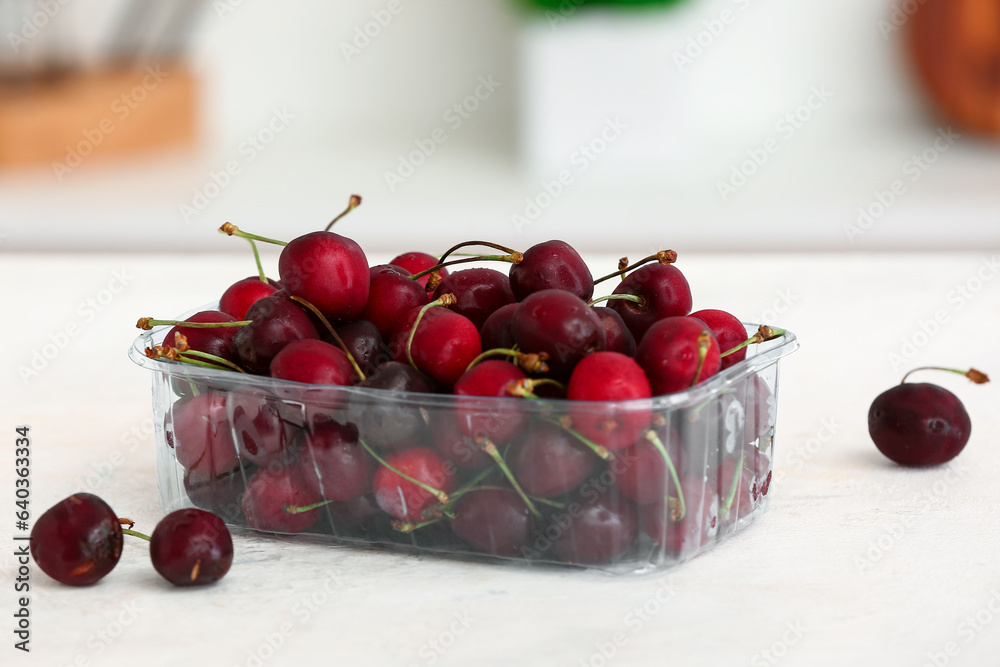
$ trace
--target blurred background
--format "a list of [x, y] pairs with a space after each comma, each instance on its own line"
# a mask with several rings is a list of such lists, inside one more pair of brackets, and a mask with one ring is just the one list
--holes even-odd
[[563, 238], [585, 251], [671, 247], [683, 251], [980, 249], [1000, 242], [1000, 0], [845, 0], [829, 4], [781, 0], [635, 0], [631, 3], [578, 0], [289, 0], [0, 0], [0, 250], [246, 250], [214, 231], [226, 220], [270, 237], [288, 238], [323, 226], [357, 191], [365, 204], [338, 229], [373, 252], [439, 251], [459, 238], [484, 238], [523, 248], [546, 238]]

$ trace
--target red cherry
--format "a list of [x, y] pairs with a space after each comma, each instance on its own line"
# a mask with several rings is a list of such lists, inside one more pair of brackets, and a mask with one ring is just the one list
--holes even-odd
[[312, 304], [331, 320], [352, 320], [360, 315], [368, 301], [370, 281], [367, 259], [361, 247], [351, 239], [332, 232], [316, 231], [299, 237], [286, 244], [279, 257], [279, 274], [285, 290], [290, 294], [304, 299]]
[[226, 409], [227, 393], [207, 391], [195, 396], [185, 397], [175, 402], [171, 410], [172, 439], [177, 462], [184, 467], [188, 474], [198, 480], [205, 480], [223, 475], [236, 468], [239, 464], [236, 445], [233, 439]]
[[436, 410], [431, 413], [430, 424], [432, 439], [435, 449], [445, 460], [461, 468], [474, 469], [481, 469], [493, 464], [493, 459], [477, 445], [472, 437], [464, 433], [454, 412], [447, 410]]
[[635, 507], [625, 499], [612, 490], [605, 494], [589, 496], [583, 500], [581, 508], [553, 542], [552, 550], [560, 558], [568, 562], [584, 564], [596, 564], [614, 560], [626, 552], [638, 535], [638, 517]]
[[[615, 484], [621, 493], [637, 504], [644, 505], [663, 501], [666, 495], [669, 475], [667, 463], [661, 451], [650, 441], [645, 438], [641, 438], [630, 447], [616, 452], [616, 460], [608, 464], [615, 474]], [[660, 437], [661, 441], [675, 465], [680, 461], [682, 450], [678, 434], [674, 429], [670, 429], [668, 438]]]
[[[404, 449], [415, 445], [427, 430], [421, 409], [405, 401], [375, 399], [370, 396], [351, 395], [345, 418], [357, 426], [366, 444], [383, 449]], [[386, 362], [357, 386], [379, 389], [388, 392], [404, 392], [427, 393], [431, 391], [431, 382], [408, 365], [398, 362]]]
[[594, 290], [594, 279], [584, 260], [572, 246], [560, 240], [551, 240], [533, 246], [523, 253], [522, 262], [512, 265], [509, 273], [510, 285], [514, 295], [520, 302], [530, 294], [548, 289], [558, 289], [571, 292], [584, 301], [588, 301], [592, 298]]
[[691, 311], [692, 299], [689, 284], [679, 269], [669, 264], [656, 263], [643, 266], [630, 273], [614, 290], [614, 294], [628, 294], [641, 297], [642, 303], [621, 299], [610, 301], [610, 307], [617, 311], [637, 341], [641, 341], [645, 333], [654, 323], [667, 317], [687, 315]]
[[562, 428], [545, 422], [536, 422], [512, 442], [509, 465], [514, 476], [528, 495], [543, 498], [548, 498], [567, 493], [581, 484], [593, 471], [598, 459], [590, 449]]
[[91, 585], [107, 575], [117, 564], [122, 554], [123, 542], [122, 528], [116, 515], [105, 501], [95, 495], [87, 493], [78, 493], [67, 498], [47, 510], [36, 520], [31, 533], [30, 549], [32, 557], [42, 571], [63, 584], [78, 586]]
[[305, 507], [319, 503], [322, 499], [317, 491], [306, 484], [299, 467], [292, 465], [278, 467], [274, 466], [258, 470], [248, 483], [243, 495], [242, 506], [247, 524], [250, 528], [268, 532], [291, 533], [300, 533], [312, 527], [321, 515], [321, 510], [317, 509], [297, 513], [289, 512], [287, 508], [298, 507]]
[[150, 537], [150, 555], [153, 566], [159, 574], [172, 583], [182, 587], [207, 585], [219, 580], [229, 571], [233, 558], [233, 546], [230, 534], [222, 519], [212, 513], [200, 509], [188, 508], [170, 513], [159, 522]]
[[434, 292], [433, 299], [438, 299], [447, 294], [453, 294], [457, 302], [448, 308], [470, 319], [478, 331], [489, 316], [505, 305], [515, 302], [508, 277], [499, 271], [487, 268], [473, 268], [457, 271], [444, 278]]
[[270, 280], [266, 283], [261, 280], [259, 276], [252, 276], [236, 282], [225, 290], [220, 300], [219, 310], [240, 321], [245, 320], [248, 309], [257, 301], [283, 288], [278, 281]]
[[[341, 340], [350, 352], [366, 377], [376, 372], [378, 366], [390, 360], [389, 352], [381, 334], [376, 326], [366, 320], [360, 319], [349, 323], [338, 325], [335, 329]], [[328, 342], [333, 343], [332, 337], [327, 338], [328, 334], [322, 338]]]
[[953, 459], [964, 449], [971, 435], [971, 420], [960, 399], [947, 389], [930, 383], [904, 383], [891, 388], [878, 396], [871, 405], [868, 418], [869, 432], [879, 451], [898, 464], [909, 466], [928, 466], [939, 465]]
[[606, 350], [610, 352], [618, 352], [631, 357], [635, 357], [636, 347], [636, 339], [626, 325], [619, 314], [611, 308], [600, 306], [595, 306], [591, 308], [599, 317], [606, 333]]
[[[217, 356], [232, 362], [237, 362], [238, 358], [235, 347], [235, 338], [240, 329], [239, 327], [199, 328], [175, 326], [168, 331], [163, 341], [164, 346], [176, 347], [175, 333], [180, 333], [186, 337], [189, 348]], [[185, 320], [185, 322], [200, 323], [219, 323], [236, 321], [232, 316], [223, 312], [210, 310], [199, 312]]]
[[378, 329], [383, 338], [388, 338], [396, 324], [413, 308], [424, 305], [428, 302], [427, 294], [417, 281], [409, 278], [409, 274], [402, 268], [390, 265], [381, 265], [370, 268], [370, 290], [368, 300], [361, 317], [373, 323]]
[[480, 329], [483, 350], [496, 349], [511, 349], [516, 345], [511, 330], [513, 317], [519, 305], [518, 303], [512, 303], [501, 307], [488, 317]]
[[[607, 402], [626, 401], [651, 397], [650, 384], [642, 368], [632, 358], [616, 352], [596, 352], [581, 360], [575, 367], [568, 383], [567, 398], [573, 401]], [[611, 450], [618, 450], [632, 445], [651, 422], [652, 412], [650, 408], [635, 409], [623, 406], [609, 412], [589, 406], [580, 406], [570, 403], [569, 410], [575, 429], [591, 440]]]
[[[456, 400], [456, 411], [460, 427], [465, 434], [477, 440], [486, 438], [496, 443], [504, 443], [519, 433], [527, 423], [527, 414], [519, 410], [515, 403], [500, 409], [488, 403], [469, 398]], [[499, 360], [486, 360], [475, 365], [460, 377], [454, 385], [454, 395], [464, 397], [501, 397], [512, 398], [518, 396], [516, 391], [519, 384], [528, 378], [515, 364]]]
[[252, 322], [238, 331], [234, 341], [240, 364], [244, 369], [259, 374], [267, 374], [272, 360], [286, 345], [294, 341], [304, 339], [318, 339], [319, 335], [309, 316], [283, 292], [278, 292], [273, 295], [259, 300], [248, 311], [247, 316]]
[[[437, 266], [438, 262], [437, 258], [429, 254], [421, 252], [409, 252], [398, 256], [388, 263], [400, 267], [409, 272], [408, 275], [413, 275]], [[430, 278], [430, 274], [417, 279], [417, 281], [422, 288], [426, 288], [427, 283]], [[447, 277], [450, 273], [445, 266], [437, 271], [441, 278]]]
[[283, 462], [291, 457], [294, 438], [297, 430], [294, 424], [285, 419], [286, 404], [257, 387], [234, 387], [229, 392], [229, 400], [232, 417], [232, 427], [236, 434], [240, 460], [263, 467], [275, 462]]
[[548, 353], [547, 363], [555, 376], [568, 375], [576, 364], [588, 354], [604, 350], [606, 342], [604, 329], [599, 318], [585, 302], [571, 293], [560, 290], [545, 290], [529, 295], [515, 311], [511, 328], [515, 340], [522, 351], [532, 353]]
[[484, 489], [469, 492], [463, 495], [456, 504], [451, 526], [455, 534], [478, 550], [489, 554], [512, 557], [521, 555], [523, 550], [529, 546], [534, 526], [532, 514], [517, 493], [502, 489]]
[[[465, 371], [469, 365], [482, 351], [480, 338], [475, 326], [469, 319], [449, 309], [440, 307], [428, 307], [416, 329], [410, 350], [413, 361], [419, 371], [444, 385], [451, 387]], [[407, 347], [412, 327], [423, 308], [413, 308], [394, 331], [391, 338], [390, 349], [393, 360], [408, 363]]]
[[[744, 342], [748, 337], [746, 329], [739, 319], [726, 311], [707, 309], [691, 313], [690, 317], [698, 318], [706, 324], [715, 336], [719, 344], [720, 350], [724, 352], [729, 350]], [[721, 369], [726, 369], [746, 358], [746, 347], [721, 359]]]
[[675, 556], [692, 555], [715, 539], [720, 529], [720, 501], [715, 489], [714, 480], [710, 483], [697, 478], [683, 477], [680, 482], [684, 500], [684, 514], [680, 516], [679, 495], [675, 487], [670, 489], [670, 502], [662, 500], [655, 504], [642, 507], [642, 522], [645, 532], [655, 541]]
[[364, 495], [371, 487], [374, 471], [373, 461], [358, 442], [358, 429], [352, 424], [344, 425], [334, 422], [328, 422], [313, 429], [306, 435], [298, 462], [304, 482], [310, 490], [320, 495], [323, 499], [335, 501], [347, 501]]
[[303, 339], [289, 343], [272, 359], [270, 366], [270, 375], [277, 379], [310, 384], [348, 386], [357, 381], [357, 376], [346, 355], [342, 350], [324, 341], [312, 339]]
[[688, 317], [669, 317], [655, 323], [641, 340], [637, 349], [636, 360], [646, 373], [649, 379], [653, 395], [660, 395], [678, 392], [705, 381], [719, 371], [721, 363], [718, 343], [705, 324], [700, 320]]
[[[427, 490], [402, 477], [388, 467], [380, 466], [375, 474], [374, 483], [375, 498], [382, 510], [399, 520], [414, 523], [425, 520], [424, 511], [433, 504], [439, 502], [439, 498]], [[452, 468], [446, 465], [434, 451], [423, 447], [415, 447], [410, 449], [393, 453], [386, 457], [386, 463], [401, 472], [435, 489], [448, 493], [453, 489], [454, 475]]]

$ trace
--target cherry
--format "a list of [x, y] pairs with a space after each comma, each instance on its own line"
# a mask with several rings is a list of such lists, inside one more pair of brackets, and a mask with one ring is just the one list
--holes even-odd
[[262, 281], [258, 276], [252, 276], [236, 282], [225, 290], [220, 300], [219, 310], [231, 316], [237, 320], [244, 320], [249, 309], [254, 303], [260, 299], [270, 295], [283, 288], [279, 282], [271, 280], [267, 282]]
[[189, 508], [175, 511], [169, 514], [158, 523], [150, 538], [150, 555], [154, 569], [166, 579], [177, 586], [196, 586], [207, 585], [219, 580], [229, 571], [233, 558], [233, 543], [229, 532], [223, 521], [216, 515], [200, 509]]
[[230, 421], [235, 432], [241, 461], [264, 467], [274, 461], [284, 461], [290, 458], [296, 429], [295, 425], [285, 418], [286, 407], [283, 402], [255, 386], [236, 387], [229, 391], [229, 399]]
[[598, 315], [605, 330], [606, 338], [606, 350], [610, 352], [618, 352], [631, 357], [635, 357], [636, 347], [636, 339], [626, 325], [619, 314], [611, 308], [600, 306], [595, 306], [591, 309]]
[[[446, 308], [429, 306], [415, 308], [410, 311], [393, 332], [390, 345], [391, 356], [394, 361], [411, 362], [416, 369], [445, 386], [452, 386], [465, 371], [469, 365], [482, 351], [480, 338], [475, 326], [468, 318]], [[413, 332], [418, 316], [420, 320]]]
[[[187, 338], [187, 345], [191, 349], [210, 354], [234, 362], [238, 360], [234, 340], [236, 335], [240, 331], [239, 327], [198, 328], [179, 325], [170, 329], [163, 340], [163, 346], [177, 347], [175, 334], [180, 333]], [[199, 312], [184, 321], [195, 323], [221, 323], [238, 321], [224, 312], [208, 310]]]
[[512, 303], [503, 306], [488, 317], [480, 329], [483, 349], [509, 349], [514, 347], [515, 343], [511, 329], [514, 314], [518, 307], [519, 303]]
[[436, 450], [445, 460], [461, 468], [474, 469], [481, 469], [493, 464], [493, 459], [476, 444], [475, 440], [464, 432], [455, 413], [450, 410], [441, 409], [432, 411], [430, 419], [430, 426], [432, 441]]
[[489, 316], [505, 305], [516, 302], [508, 277], [499, 271], [487, 268], [473, 268], [454, 272], [442, 280], [434, 292], [433, 299], [439, 299], [446, 294], [453, 294], [456, 300], [449, 308], [472, 321], [476, 329], [480, 329]]
[[553, 374], [559, 376], [568, 375], [576, 364], [588, 354], [604, 350], [606, 342], [605, 331], [599, 318], [585, 302], [571, 293], [560, 290], [544, 290], [529, 295], [515, 311], [511, 328], [514, 338], [521, 350], [536, 353], [544, 352], [548, 354], [547, 362]]
[[[366, 377], [374, 373], [379, 365], [389, 361], [389, 352], [377, 327], [366, 320], [360, 319], [352, 322], [339, 325], [334, 329]], [[324, 336], [324, 340], [333, 341]]]
[[417, 281], [410, 278], [406, 270], [394, 265], [381, 265], [370, 268], [370, 289], [368, 301], [360, 317], [373, 323], [378, 329], [383, 338], [388, 338], [396, 324], [413, 308], [424, 305], [428, 302], [428, 295]]
[[[386, 457], [384, 466], [379, 467], [374, 478], [374, 494], [379, 507], [388, 514], [402, 521], [416, 523], [425, 520], [424, 511], [436, 502], [446, 503], [446, 499], [424, 487], [430, 487], [445, 495], [453, 489], [454, 473], [433, 450], [423, 447], [416, 447], [393, 453]], [[412, 478], [408, 479], [401, 476], [396, 471]], [[421, 482], [424, 486], [419, 485], [413, 481]]]
[[243, 495], [242, 506], [247, 525], [251, 528], [267, 532], [298, 533], [309, 530], [316, 522], [322, 513], [314, 509], [308, 511], [296, 512], [287, 511], [291, 508], [309, 507], [321, 502], [322, 498], [315, 488], [311, 488], [306, 484], [299, 466], [287, 465], [285, 466], [271, 466], [257, 471], [249, 481]]
[[309, 491], [319, 494], [324, 500], [347, 501], [363, 495], [370, 489], [374, 472], [373, 462], [358, 442], [358, 428], [352, 424], [344, 425], [331, 421], [311, 429], [306, 435], [298, 462], [303, 482]]
[[177, 401], [171, 409], [172, 441], [177, 461], [194, 480], [206, 480], [226, 474], [239, 465], [237, 448], [233, 439], [227, 412], [227, 393], [208, 391], [195, 396], [185, 397]]
[[263, 375], [268, 373], [271, 361], [286, 345], [294, 341], [304, 339], [318, 339], [319, 335], [309, 316], [283, 292], [278, 292], [271, 296], [260, 299], [249, 309], [247, 316], [252, 322], [239, 330], [235, 337], [235, 345], [240, 365], [249, 371]]
[[[397, 397], [384, 401], [367, 396], [351, 396], [346, 415], [347, 420], [356, 424], [363, 438], [368, 444], [385, 449], [403, 449], [415, 445], [425, 430], [425, 423], [419, 408]], [[408, 365], [398, 362], [386, 362], [358, 386], [393, 392], [429, 393], [432, 389], [430, 381]]]
[[631, 358], [618, 352], [596, 352], [581, 360], [575, 367], [568, 383], [567, 398], [575, 402], [568, 405], [574, 428], [589, 439], [611, 450], [617, 450], [632, 445], [652, 420], [652, 412], [649, 407], [616, 407], [579, 405], [576, 401], [606, 402], [626, 401], [651, 397], [650, 384], [642, 368]]
[[369, 297], [370, 279], [367, 259], [361, 247], [353, 240], [332, 232], [316, 231], [299, 237], [286, 244], [279, 257], [279, 275], [284, 288], [289, 294], [300, 297], [313, 304], [330, 320], [351, 320], [357, 318], [364, 309]]
[[[496, 443], [505, 443], [521, 431], [527, 423], [527, 415], [514, 404], [494, 408], [493, 402], [478, 401], [473, 398], [457, 399], [455, 407], [460, 427], [464, 433], [476, 440], [487, 438]], [[519, 390], [528, 378], [519, 368], [510, 362], [497, 360], [485, 360], [472, 367], [457, 380], [454, 386], [454, 395], [465, 397], [515, 397], [520, 395]]]
[[655, 323], [667, 317], [687, 315], [691, 311], [692, 299], [689, 284], [681, 272], [671, 264], [657, 263], [643, 266], [628, 275], [614, 290], [614, 294], [625, 294], [640, 297], [641, 301], [637, 302], [622, 299], [611, 301], [610, 307], [619, 314], [637, 341], [641, 341], [647, 330]]
[[334, 502], [324, 506], [327, 516], [331, 523], [334, 534], [350, 534], [374, 539], [379, 536], [373, 534], [379, 527], [379, 519], [385, 516], [375, 502], [373, 494], [369, 493], [348, 501], [340, 502]]
[[338, 347], [317, 339], [301, 339], [290, 342], [275, 355], [270, 365], [270, 375], [277, 379], [310, 384], [325, 385], [348, 386], [356, 382], [358, 378], [345, 353]]
[[675, 488], [671, 489], [670, 498], [642, 508], [642, 524], [645, 531], [651, 538], [675, 556], [692, 555], [715, 539], [721, 526], [719, 498], [715, 491], [714, 483], [708, 483], [701, 478], [682, 477], [680, 487], [684, 500], [684, 509], [681, 513], [679, 500], [680, 496]]
[[451, 527], [455, 534], [478, 550], [493, 555], [511, 557], [520, 555], [530, 543], [534, 525], [533, 516], [518, 494], [506, 489], [482, 489], [468, 492], [458, 500], [453, 510], [455, 516], [451, 521]]
[[191, 503], [196, 507], [210, 511], [217, 514], [230, 523], [235, 523], [242, 520], [241, 500], [246, 486], [246, 477], [249, 473], [244, 469], [238, 469], [225, 475], [204, 480], [185, 475], [183, 481], [185, 491]]
[[[398, 256], [389, 262], [389, 264], [400, 267], [407, 271], [409, 275], [420, 273], [432, 268], [438, 265], [438, 259], [429, 254], [421, 252], [409, 252]], [[415, 280], [422, 288], [426, 288], [427, 284], [430, 279], [432, 274], [428, 274]], [[446, 267], [443, 267], [435, 272], [441, 278], [447, 277], [450, 273]]]
[[758, 476], [757, 468], [760, 464], [756, 448], [752, 447], [740, 449], [738, 453], [726, 456], [719, 467], [717, 480], [719, 500], [719, 514], [722, 528], [727, 532], [734, 529], [737, 522], [745, 519], [755, 512], [761, 505], [763, 500], [762, 487], [765, 481]]
[[[720, 350], [724, 352], [733, 348], [744, 342], [747, 338], [747, 332], [740, 320], [730, 313], [721, 310], [705, 309], [690, 314], [690, 316], [699, 319], [706, 324], [715, 336], [718, 342]], [[722, 358], [721, 369], [726, 369], [746, 358], [746, 347]]]
[[122, 554], [123, 542], [122, 527], [116, 515], [105, 501], [95, 495], [87, 493], [77, 493], [63, 500], [47, 510], [37, 519], [31, 533], [30, 551], [33, 558], [43, 572], [61, 583], [77, 586], [91, 585], [107, 575], [117, 564]]
[[590, 449], [561, 427], [545, 422], [536, 422], [511, 443], [510, 469], [526, 493], [531, 496], [548, 498], [566, 493], [580, 485], [593, 471], [598, 459]]
[[578, 252], [571, 245], [559, 240], [550, 240], [533, 246], [524, 252], [522, 260], [512, 266], [509, 272], [510, 285], [514, 295], [520, 302], [530, 294], [548, 289], [558, 289], [570, 292], [587, 302], [594, 294], [594, 281], [591, 272]]
[[[615, 474], [615, 484], [621, 493], [637, 504], [644, 505], [663, 501], [666, 495], [670, 475], [666, 459], [658, 447], [650, 440], [643, 437], [638, 440], [630, 447], [616, 452], [616, 460], [608, 464]], [[678, 432], [672, 429], [664, 429], [670, 436], [662, 437], [659, 433], [657, 435], [675, 466], [680, 461], [682, 449]]]
[[704, 323], [700, 320], [688, 317], [668, 317], [657, 322], [651, 326], [638, 345], [636, 360], [648, 375], [653, 395], [661, 395], [682, 391], [706, 380], [718, 372], [721, 364], [718, 342]]
[[613, 560], [625, 553], [638, 535], [638, 517], [635, 507], [613, 490], [601, 495], [594, 494], [582, 500], [580, 510], [574, 514], [567, 525], [554, 524], [552, 530], [560, 528], [559, 537], [553, 540], [552, 551], [561, 559], [568, 562], [583, 564], [597, 564]]
[[[886, 456], [898, 464], [909, 466], [928, 466], [939, 465], [953, 459], [963, 450], [971, 435], [971, 419], [958, 397], [942, 387], [928, 383], [905, 383], [912, 370], [903, 379], [902, 383], [880, 394], [871, 405], [868, 417], [869, 432], [877, 448]], [[926, 367], [914, 370], [941, 370], [964, 375], [977, 384], [988, 382], [988, 376], [974, 369], [964, 371], [946, 368]]]

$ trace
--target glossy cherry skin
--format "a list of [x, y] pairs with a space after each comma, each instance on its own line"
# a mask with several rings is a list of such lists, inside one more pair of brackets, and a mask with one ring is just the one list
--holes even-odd
[[493, 459], [476, 444], [475, 440], [464, 432], [455, 413], [451, 410], [445, 409], [433, 410], [430, 419], [430, 426], [432, 441], [435, 449], [444, 460], [462, 468], [471, 469], [481, 469], [493, 464]]
[[[374, 373], [378, 366], [390, 360], [389, 350], [376, 326], [366, 320], [360, 319], [352, 322], [336, 326], [335, 330], [359, 366], [366, 377]], [[323, 339], [331, 343], [335, 343], [328, 333], [323, 333]]]
[[315, 339], [301, 339], [288, 344], [272, 359], [270, 366], [270, 375], [277, 379], [310, 384], [325, 385], [348, 386], [357, 382], [358, 378], [345, 353], [340, 349], [326, 342]]
[[614, 294], [631, 294], [643, 298], [642, 304], [626, 300], [611, 300], [610, 305], [621, 317], [637, 341], [641, 341], [645, 333], [653, 324], [666, 317], [684, 316], [691, 312], [692, 298], [689, 284], [679, 269], [671, 265], [657, 263], [644, 265], [631, 273], [614, 289]]
[[[407, 271], [410, 276], [424, 271], [438, 265], [438, 259], [430, 254], [419, 252], [409, 252], [398, 256], [389, 262], [389, 264], [401, 267]], [[426, 288], [427, 283], [432, 274], [416, 279], [422, 288]], [[442, 278], [447, 277], [449, 274], [447, 267], [439, 269], [436, 273]], [[429, 294], [427, 298], [431, 298]]]
[[593, 276], [583, 259], [573, 247], [563, 241], [551, 240], [534, 245], [524, 252], [522, 262], [512, 265], [509, 273], [510, 285], [515, 297], [520, 301], [533, 293], [548, 289], [559, 289], [573, 293], [585, 302], [592, 298], [594, 290]]
[[[596, 352], [581, 360], [575, 367], [568, 383], [567, 398], [572, 401], [611, 402], [651, 398], [650, 384], [642, 368], [632, 358], [617, 352]], [[639, 438], [643, 430], [649, 427], [652, 417], [651, 407], [624, 407], [612, 411], [604, 407], [585, 406], [569, 403], [569, 411], [575, 429], [591, 440], [613, 451], [630, 446]]]
[[383, 338], [388, 338], [396, 324], [413, 308], [424, 305], [428, 302], [428, 296], [418, 281], [409, 278], [407, 271], [395, 265], [381, 265], [370, 268], [370, 290], [368, 300], [361, 315], [362, 319], [372, 322], [378, 329]]
[[[415, 445], [426, 430], [424, 420], [419, 408], [399, 401], [390, 395], [387, 400], [365, 396], [351, 395], [345, 419], [357, 425], [361, 436], [369, 446], [385, 449], [403, 449]], [[410, 366], [399, 362], [386, 362], [357, 386], [392, 392], [430, 393], [432, 388], [431, 382]]]
[[287, 511], [285, 507], [305, 507], [318, 503], [323, 499], [317, 491], [306, 484], [299, 467], [294, 465], [272, 466], [258, 470], [248, 483], [243, 495], [242, 506], [247, 525], [251, 528], [267, 532], [296, 533], [305, 531], [314, 525], [321, 515], [322, 509], [315, 509], [306, 512], [294, 513]]
[[450, 309], [468, 318], [479, 330], [489, 316], [505, 305], [515, 302], [508, 277], [496, 270], [487, 268], [474, 268], [457, 271], [444, 278], [434, 292], [433, 299], [438, 299], [445, 294], [453, 294], [457, 301]]
[[347, 501], [363, 495], [370, 490], [374, 471], [374, 462], [358, 442], [358, 429], [352, 424], [344, 425], [331, 421], [312, 429], [306, 434], [298, 461], [303, 481], [309, 490], [319, 494], [324, 500]]
[[254, 303], [260, 299], [270, 295], [283, 288], [279, 281], [270, 280], [266, 283], [261, 280], [259, 276], [251, 276], [238, 281], [225, 290], [220, 300], [219, 310], [231, 316], [236, 320], [244, 320], [249, 309]]
[[[718, 373], [721, 363], [719, 344], [703, 321], [688, 317], [669, 317], [655, 323], [641, 340], [637, 349], [636, 360], [646, 373], [654, 396], [679, 392], [701, 383]], [[707, 352], [699, 371], [700, 349], [700, 339], [707, 343]]]
[[268, 373], [271, 361], [286, 345], [294, 341], [304, 339], [318, 339], [319, 335], [309, 316], [283, 292], [278, 292], [273, 295], [259, 300], [248, 310], [247, 317], [252, 322], [238, 331], [235, 338], [235, 346], [239, 359], [238, 363], [247, 371], [263, 375]]
[[249, 386], [235, 388], [229, 391], [229, 408], [231, 412], [231, 423], [236, 433], [240, 460], [245, 463], [249, 462], [263, 467], [274, 461], [285, 461], [292, 457], [296, 426], [291, 420], [286, 419], [284, 403], [261, 389]]
[[635, 507], [625, 499], [613, 491], [606, 491], [602, 496], [591, 490], [592, 494], [582, 499], [581, 508], [553, 542], [552, 549], [556, 556], [567, 562], [583, 564], [595, 564], [607, 562], [619, 557], [631, 546], [638, 534], [639, 521]]
[[[742, 343], [749, 337], [745, 328], [738, 318], [726, 311], [709, 309], [705, 309], [690, 314], [690, 316], [702, 320], [709, 328], [718, 341], [721, 352], [725, 352]], [[746, 358], [747, 347], [721, 358], [721, 370], [726, 369]]]
[[590, 476], [598, 460], [594, 453], [564, 429], [546, 422], [536, 422], [512, 442], [507, 461], [514, 476], [528, 495], [544, 498], [548, 498], [566, 493], [577, 487]]
[[[424, 510], [438, 502], [438, 498], [425, 489], [400, 476], [386, 466], [379, 466], [374, 479], [374, 489], [376, 501], [381, 509], [397, 519], [408, 522], [419, 522], [425, 520]], [[395, 469], [436, 489], [448, 493], [454, 489], [454, 471], [432, 450], [421, 446], [393, 453], [386, 457], [386, 462]]]
[[195, 480], [205, 480], [223, 475], [239, 466], [238, 452], [233, 438], [227, 413], [225, 393], [207, 391], [198, 395], [180, 399], [172, 406], [172, 441], [177, 461]]
[[606, 351], [613, 352], [618, 352], [634, 358], [636, 350], [636, 339], [626, 325], [619, 314], [611, 308], [596, 306], [591, 308], [600, 319], [606, 333]]
[[32, 529], [30, 547], [31, 555], [42, 571], [63, 584], [78, 586], [91, 585], [107, 575], [117, 564], [122, 554], [123, 542], [122, 528], [115, 513], [101, 498], [89, 493], [77, 493], [63, 500], [46, 511], [36, 520]]
[[[443, 385], [451, 387], [464, 372], [472, 361], [482, 352], [480, 336], [474, 324], [467, 318], [449, 309], [440, 307], [428, 307], [417, 326], [410, 349], [413, 361], [418, 370]], [[393, 360], [408, 363], [407, 346], [411, 330], [422, 308], [416, 308], [411, 310], [393, 332], [390, 344], [390, 352]]]
[[555, 376], [567, 376], [578, 362], [590, 353], [604, 350], [606, 342], [605, 330], [599, 318], [585, 302], [571, 293], [560, 290], [545, 290], [528, 295], [515, 312], [511, 327], [514, 338], [522, 351], [533, 353], [546, 352], [549, 356], [546, 362]]
[[488, 317], [480, 329], [483, 350], [498, 349], [510, 349], [516, 344], [511, 331], [513, 317], [519, 305], [518, 303], [512, 303], [501, 307]]
[[891, 388], [878, 396], [871, 405], [868, 418], [869, 432], [878, 449], [894, 462], [908, 466], [928, 466], [939, 465], [955, 458], [965, 447], [971, 434], [971, 420], [961, 401], [950, 391], [931, 383], [904, 383]]
[[[179, 332], [186, 337], [189, 348], [217, 356], [235, 363], [238, 359], [235, 347], [235, 338], [240, 329], [239, 327], [202, 328], [175, 326], [168, 331], [163, 341], [163, 346], [176, 346], [175, 333]], [[236, 321], [231, 315], [218, 311], [200, 311], [184, 321], [195, 323], [213, 323], [232, 322]]]
[[522, 550], [529, 547], [534, 526], [533, 516], [525, 504], [515, 492], [502, 489], [485, 489], [468, 492], [459, 499], [454, 509], [455, 518], [451, 519], [451, 527], [455, 534], [481, 552], [499, 556], [513, 557], [522, 555]]
[[502, 408], [495, 407], [493, 402], [476, 401], [474, 397], [496, 397], [515, 398], [517, 385], [527, 379], [525, 373], [512, 363], [500, 360], [490, 359], [478, 363], [461, 376], [454, 386], [454, 395], [469, 399], [457, 399], [455, 408], [460, 427], [464, 433], [477, 441], [485, 437], [495, 443], [505, 443], [524, 429], [528, 419], [527, 414], [518, 409], [518, 405], [512, 401]]
[[216, 515], [200, 509], [188, 508], [170, 513], [158, 523], [152, 534], [149, 547], [152, 564], [158, 573], [173, 584], [183, 587], [207, 585], [219, 580], [229, 571], [233, 558], [233, 543], [229, 532], [223, 521]]
[[716, 492], [714, 483], [691, 477], [682, 477], [681, 484], [685, 505], [684, 515], [680, 515], [679, 498], [676, 488], [670, 489], [670, 500], [644, 506], [641, 511], [642, 524], [645, 531], [650, 537], [673, 555], [690, 555], [710, 543], [718, 535], [721, 525], [719, 496]]
[[286, 245], [279, 256], [279, 275], [284, 288], [289, 294], [303, 298], [315, 306], [330, 320], [353, 320], [361, 314], [368, 300], [370, 285], [369, 267], [364, 252], [355, 241], [332, 232], [316, 231], [296, 238]]

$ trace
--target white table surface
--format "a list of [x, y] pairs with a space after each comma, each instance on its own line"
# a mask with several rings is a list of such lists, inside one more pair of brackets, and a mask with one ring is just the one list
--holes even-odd
[[[972, 365], [1000, 376], [1000, 270], [994, 250], [954, 255], [682, 255], [679, 264], [692, 284], [696, 308], [721, 307], [753, 321], [777, 306], [776, 324], [795, 331], [803, 347], [782, 364], [776, 440], [777, 461], [770, 510], [746, 531], [699, 558], [663, 573], [622, 577], [560, 569], [525, 569], [383, 553], [261, 537], [237, 537], [235, 563], [225, 579], [204, 590], [175, 590], [151, 569], [143, 542], [129, 539], [118, 568], [93, 588], [75, 589], [56, 584], [33, 566], [31, 584], [31, 655], [14, 651], [11, 631], [17, 596], [7, 582], [0, 597], [1, 664], [74, 665], [472, 665], [808, 665], [996, 665], [1000, 660], [1000, 530], [997, 519], [1000, 466], [1000, 403], [997, 385], [974, 386], [956, 375], [924, 375], [958, 393], [972, 415], [973, 433], [966, 451], [947, 468], [903, 470], [881, 457], [867, 435], [866, 414], [872, 398], [898, 381], [908, 367], [927, 364]], [[94, 491], [149, 532], [161, 516], [155, 486], [149, 376], [125, 356], [139, 316], [168, 317], [213, 300], [234, 280], [254, 273], [249, 255], [30, 255], [0, 254], [0, 283], [7, 289], [2, 392], [7, 459], [0, 467], [0, 489], [9, 506], [0, 528], [0, 578], [12, 581], [14, 426], [31, 425], [33, 517], [74, 491]], [[69, 325], [77, 328], [37, 376], [22, 380], [17, 370]], [[890, 356], [917, 338], [911, 359], [895, 368]], [[932, 336], [920, 336], [921, 324], [938, 316], [945, 321]], [[594, 266], [613, 271], [616, 257], [590, 257]], [[956, 287], [980, 288], [964, 301]]]

